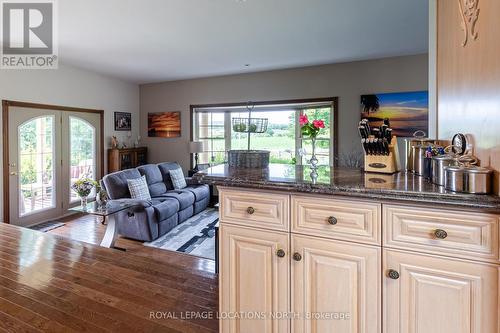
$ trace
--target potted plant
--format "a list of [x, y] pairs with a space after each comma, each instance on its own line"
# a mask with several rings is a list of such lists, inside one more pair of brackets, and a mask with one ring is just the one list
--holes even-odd
[[71, 187], [77, 194], [81, 200], [81, 206], [84, 208], [88, 207], [87, 206], [88, 196], [89, 196], [92, 190], [97, 184], [97, 182], [89, 178], [84, 178], [77, 180]]

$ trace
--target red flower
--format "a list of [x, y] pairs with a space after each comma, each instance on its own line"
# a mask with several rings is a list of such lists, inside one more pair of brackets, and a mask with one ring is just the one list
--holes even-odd
[[314, 120], [313, 122], [313, 126], [318, 129], [323, 128], [325, 128], [325, 125], [323, 120]]
[[309, 123], [309, 121], [307, 115], [300, 115], [299, 118], [299, 122], [300, 126], [303, 126]]

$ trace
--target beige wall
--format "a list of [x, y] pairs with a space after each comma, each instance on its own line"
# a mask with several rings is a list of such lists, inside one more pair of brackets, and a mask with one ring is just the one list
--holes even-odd
[[[85, 108], [103, 109], [105, 113], [105, 148], [109, 146], [110, 138], [114, 134], [113, 111], [132, 112], [133, 136], [137, 137], [139, 129], [139, 87], [135, 84], [125, 82], [95, 73], [64, 65], [60, 65], [58, 70], [0, 70], [0, 99], [2, 99]], [[119, 137], [126, 137], [123, 132], [116, 133]], [[0, 209], [0, 220], [2, 217], [3, 203]], [[2, 182], [0, 177], [0, 189], [2, 186]]]
[[[188, 80], [142, 85], [140, 89], [141, 119], [141, 134], [145, 143], [149, 148], [151, 162], [170, 161], [178, 161], [187, 170], [190, 158], [187, 149], [190, 136], [190, 104], [201, 104], [253, 101], [262, 101], [337, 96], [339, 100], [339, 155], [345, 154], [352, 150], [358, 151], [361, 149], [356, 130], [359, 119], [360, 94], [405, 91], [426, 90], [428, 86], [428, 55], [422, 55], [309, 67], [303, 68]], [[182, 137], [174, 139], [147, 138], [147, 113], [163, 111], [182, 111]]]

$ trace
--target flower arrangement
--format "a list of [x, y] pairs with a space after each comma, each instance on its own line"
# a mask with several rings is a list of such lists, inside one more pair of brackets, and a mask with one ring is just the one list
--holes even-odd
[[97, 182], [89, 178], [83, 178], [76, 181], [75, 182], [71, 187], [78, 195], [79, 197], [84, 198], [89, 196], [92, 190], [96, 185], [97, 187]]
[[299, 119], [299, 123], [301, 127], [301, 133], [303, 137], [315, 139], [321, 130], [321, 129], [325, 128], [325, 124], [323, 120], [319, 119], [314, 120], [310, 122], [307, 116], [307, 115], [302, 114], [304, 115], [300, 115]]

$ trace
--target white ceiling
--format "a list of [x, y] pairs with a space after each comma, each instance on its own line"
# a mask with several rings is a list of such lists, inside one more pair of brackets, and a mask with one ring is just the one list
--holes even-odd
[[266, 70], [422, 53], [428, 51], [428, 0], [75, 0], [59, 0], [59, 53], [61, 62], [104, 73], [133, 82], [144, 83]]

